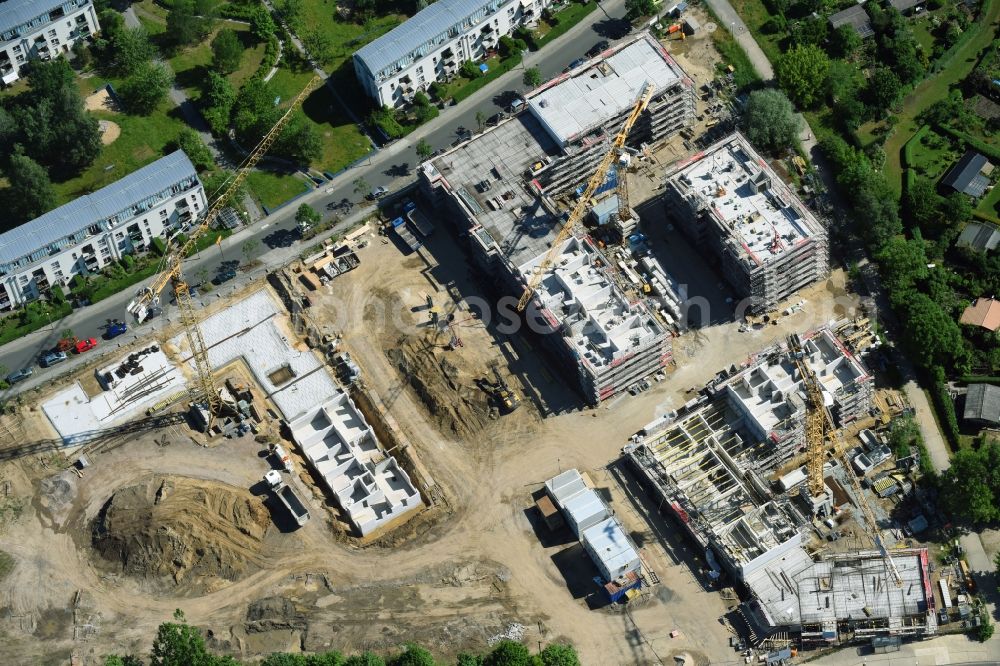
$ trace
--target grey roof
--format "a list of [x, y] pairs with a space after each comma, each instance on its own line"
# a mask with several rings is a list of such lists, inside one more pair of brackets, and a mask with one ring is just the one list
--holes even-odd
[[496, 0], [438, 0], [389, 32], [359, 49], [353, 56], [365, 63], [370, 72], [374, 75], [407, 55], [430, 40], [466, 18], [494, 2]]
[[956, 242], [957, 247], [967, 247], [979, 251], [993, 251], [1000, 243], [1000, 230], [995, 225], [988, 223], [969, 223], [962, 231]]
[[980, 173], [988, 163], [986, 157], [970, 149], [956, 163], [941, 180], [942, 184], [955, 190], [976, 197], [982, 196], [989, 184], [989, 180]]
[[989, 384], [969, 384], [967, 392], [963, 419], [989, 422], [995, 424], [1000, 422], [1000, 387]]
[[874, 31], [870, 23], [870, 19], [865, 9], [860, 5], [855, 5], [829, 16], [829, 23], [835, 29], [843, 25], [851, 25], [862, 38], [866, 38], [873, 35]]
[[914, 7], [922, 2], [924, 0], [890, 0], [890, 5], [900, 12], [904, 12], [909, 9]]
[[28, 22], [40, 15], [66, 4], [66, 0], [7, 0], [0, 3], [0, 34], [20, 25]]
[[179, 150], [158, 160], [91, 194], [82, 196], [10, 231], [0, 234], [0, 262], [10, 262], [32, 253], [47, 245], [112, 216], [182, 180], [196, 175], [195, 168], [183, 151]]

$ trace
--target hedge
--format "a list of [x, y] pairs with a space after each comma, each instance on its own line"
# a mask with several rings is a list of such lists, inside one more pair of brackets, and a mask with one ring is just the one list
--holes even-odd
[[1000, 376], [969, 375], [964, 375], [959, 378], [960, 382], [969, 384], [974, 383], [985, 383], [989, 384], [1000, 385]]
[[934, 379], [930, 394], [941, 423], [942, 430], [954, 450], [959, 450], [960, 446], [959, 427], [954, 403], [944, 382]]
[[542, 37], [525, 40], [531, 49], [537, 51], [552, 41], [564, 34], [598, 8], [598, 3], [592, 0], [583, 4], [574, 2], [569, 3], [562, 9], [554, 14], [552, 28]]
[[988, 144], [964, 132], [942, 125], [939, 129], [958, 141], [962, 141], [968, 146], [983, 154], [985, 156], [1000, 161], [1000, 148]]
[[[932, 63], [931, 70], [936, 73], [941, 71], [952, 65], [957, 53], [971, 38], [977, 34], [977, 29], [975, 29], [975, 23], [973, 23], [960, 36], [956, 42], [937, 59]], [[982, 21], [985, 16], [989, 13], [993, 0], [983, 0], [976, 22]]]
[[472, 95], [472, 94], [486, 85], [497, 77], [520, 65], [522, 58], [521, 54], [513, 54], [513, 55], [506, 59], [501, 61], [498, 67], [490, 71], [488, 75], [472, 79], [469, 83], [455, 91], [452, 95], [454, 102], [458, 103]]

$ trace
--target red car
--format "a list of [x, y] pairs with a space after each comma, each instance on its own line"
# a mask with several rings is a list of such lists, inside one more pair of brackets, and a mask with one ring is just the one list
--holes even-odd
[[91, 337], [92, 338], [88, 338], [80, 340], [76, 343], [75, 348], [76, 353], [82, 353], [90, 350], [96, 347], [98, 343], [95, 338]]

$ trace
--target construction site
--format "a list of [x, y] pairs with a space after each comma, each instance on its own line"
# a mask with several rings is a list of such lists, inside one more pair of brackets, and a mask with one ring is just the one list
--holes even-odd
[[[391, 651], [411, 642], [428, 646], [442, 662], [508, 638], [529, 644], [572, 643], [584, 664], [736, 665], [774, 653], [876, 638], [920, 637], [940, 631], [941, 593], [968, 607], [964, 582], [931, 572], [926, 549], [899, 536], [897, 499], [914, 495], [910, 477], [893, 472], [881, 428], [905, 407], [898, 395], [879, 387], [865, 360], [878, 341], [842, 270], [827, 271], [824, 233], [737, 135], [730, 157], [775, 179], [752, 200], [792, 253], [805, 246], [815, 271], [764, 294], [769, 320], [750, 323], [734, 313], [737, 295], [668, 222], [661, 175], [694, 151], [691, 141], [728, 114], [715, 93], [695, 94], [716, 81], [718, 57], [707, 34], [662, 44], [648, 34], [603, 54], [526, 96], [524, 109], [422, 165], [416, 188], [423, 200], [385, 203], [354, 226], [240, 288], [195, 296], [183, 275], [183, 259], [225, 205], [227, 190], [128, 305], [139, 321], [173, 292], [177, 315], [145, 338], [103, 347], [38, 389], [25, 390], [0, 418], [0, 626], [9, 663], [103, 663], [104, 654], [147, 653], [157, 626], [180, 608], [214, 651], [252, 662], [274, 652]], [[308, 86], [229, 184], [233, 192], [308, 91]], [[747, 229], [740, 231], [755, 256], [785, 257]], [[713, 306], [692, 322], [684, 304], [693, 297]]]

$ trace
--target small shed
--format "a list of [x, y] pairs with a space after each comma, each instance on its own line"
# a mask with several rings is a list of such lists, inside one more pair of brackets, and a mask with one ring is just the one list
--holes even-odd
[[967, 392], [963, 417], [967, 421], [981, 425], [994, 427], [1000, 424], [1000, 387], [989, 384], [969, 384]]
[[694, 16], [685, 16], [683, 23], [683, 30], [685, 34], [690, 36], [694, 35], [702, 29], [699, 22]]
[[963, 193], [973, 197], [981, 197], [986, 191], [990, 184], [988, 174], [993, 169], [986, 157], [977, 152], [968, 150], [945, 175], [941, 181], [942, 185], [957, 192]]
[[835, 30], [843, 25], [850, 25], [861, 38], [865, 39], [874, 35], [874, 31], [871, 25], [869, 16], [862, 5], [853, 5], [853, 6], [833, 14], [829, 18], [829, 22], [831, 29]]
[[564, 525], [564, 521], [561, 514], [548, 495], [542, 495], [536, 502], [536, 506], [546, 525], [551, 530], [556, 530]]
[[994, 224], [985, 222], [973, 222], [966, 225], [956, 241], [956, 247], [965, 247], [980, 252], [985, 252], [994, 250], [1000, 243], [1000, 230]]
[[921, 4], [921, 0], [890, 0], [890, 5], [902, 14], [906, 14]]

